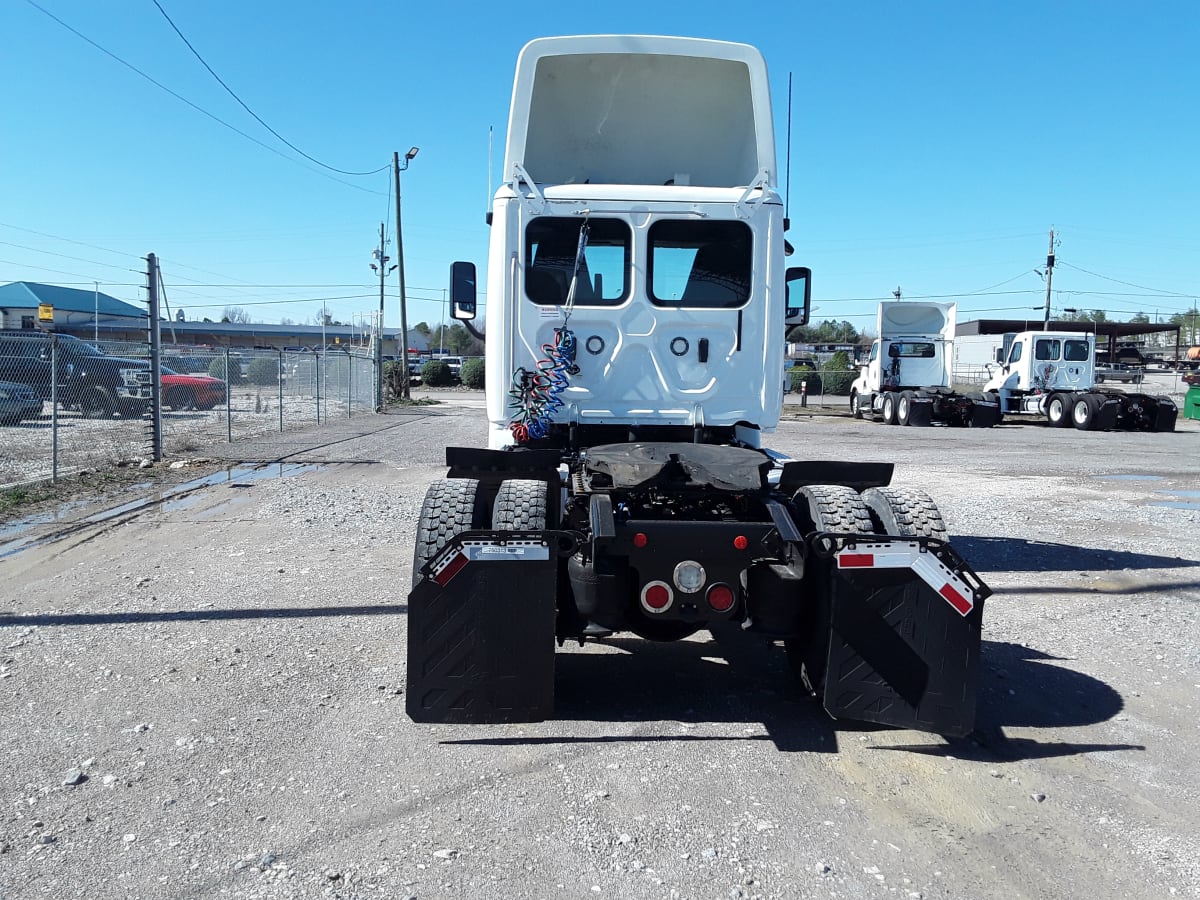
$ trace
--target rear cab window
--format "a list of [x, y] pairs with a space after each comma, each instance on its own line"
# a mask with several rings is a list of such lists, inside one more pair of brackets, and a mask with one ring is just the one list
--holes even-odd
[[1041, 361], [1055, 361], [1061, 358], [1062, 341], [1055, 339], [1037, 339], [1035, 342], [1035, 359]]
[[1081, 340], [1066, 340], [1064, 343], [1064, 360], [1071, 362], [1086, 362], [1090, 357], [1089, 346], [1087, 341]]
[[752, 238], [750, 228], [743, 223], [681, 220], [664, 220], [652, 224], [649, 230], [649, 298], [655, 306], [720, 309], [743, 307], [750, 298], [752, 255]]
[[[566, 217], [538, 217], [527, 223], [525, 235], [525, 291], [527, 298], [535, 304], [557, 306], [567, 302], [571, 284], [575, 278], [574, 303], [581, 306], [615, 306], [624, 302], [629, 292], [628, 275], [630, 268], [631, 231], [627, 223], [617, 219]], [[586, 223], [587, 229], [586, 239], [580, 253], [580, 234]]]

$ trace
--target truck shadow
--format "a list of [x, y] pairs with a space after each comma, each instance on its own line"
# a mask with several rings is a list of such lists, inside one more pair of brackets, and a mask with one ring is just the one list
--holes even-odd
[[[971, 562], [972, 568], [984, 575], [989, 571], [1002, 572], [1062, 572], [1065, 568], [1085, 571], [1112, 571], [1196, 567], [1200, 566], [1200, 560], [1196, 560], [1119, 550], [1103, 549], [1009, 537], [959, 536], [952, 537], [953, 548]], [[1194, 582], [1192, 586], [1200, 586], [1200, 582]]]
[[[744, 740], [762, 740], [761, 728], [782, 752], [838, 752], [838, 735], [888, 729], [884, 726], [832, 720], [817, 701], [806, 694], [792, 674], [783, 651], [754, 636], [731, 630], [708, 640], [695, 639], [671, 644], [655, 644], [635, 638], [613, 637], [600, 641], [609, 651], [564, 649], [556, 658], [556, 718], [570, 721], [655, 722], [663, 726], [653, 735], [637, 735], [606, 740], [702, 740], [691, 728], [704, 724], [746, 724]], [[984, 641], [980, 668], [976, 731], [970, 738], [947, 741], [930, 735], [928, 744], [887, 748], [986, 760], [1046, 758], [1101, 751], [1144, 749], [1130, 744], [1041, 742], [1034, 739], [1007, 739], [1004, 727], [1051, 728], [1086, 726], [1106, 721], [1124, 709], [1120, 694], [1102, 681], [1073, 670], [1046, 654], [1015, 644]], [[726, 728], [712, 740], [732, 740]]]

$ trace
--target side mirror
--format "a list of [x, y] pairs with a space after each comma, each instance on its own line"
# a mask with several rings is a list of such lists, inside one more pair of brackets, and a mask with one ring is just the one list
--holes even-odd
[[785, 280], [786, 291], [785, 296], [785, 326], [799, 326], [808, 324], [811, 298], [811, 270], [806, 267], [794, 267], [786, 269]]
[[473, 320], [476, 315], [476, 269], [473, 263], [460, 261], [452, 263], [450, 281], [450, 298], [452, 318], [459, 320]]

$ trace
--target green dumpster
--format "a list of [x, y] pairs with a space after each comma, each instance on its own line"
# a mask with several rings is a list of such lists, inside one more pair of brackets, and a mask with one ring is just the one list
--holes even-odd
[[1200, 420], [1200, 385], [1192, 385], [1188, 390], [1186, 394], [1184, 406], [1184, 417], [1192, 419]]

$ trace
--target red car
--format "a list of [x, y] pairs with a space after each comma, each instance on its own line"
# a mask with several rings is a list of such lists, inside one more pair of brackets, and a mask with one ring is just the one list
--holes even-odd
[[209, 410], [226, 401], [225, 385], [222, 380], [205, 375], [182, 374], [163, 366], [161, 370], [162, 374], [162, 391], [163, 405], [174, 411], [194, 409]]

